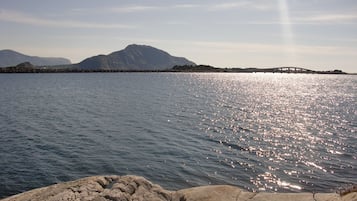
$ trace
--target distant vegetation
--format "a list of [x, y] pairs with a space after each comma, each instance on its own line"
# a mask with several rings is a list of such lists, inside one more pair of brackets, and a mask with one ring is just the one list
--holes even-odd
[[177, 65], [172, 68], [172, 71], [179, 72], [225, 72], [227, 69], [212, 67], [214, 66], [204, 65], [189, 65], [177, 66]]
[[265, 68], [220, 68], [214, 67], [207, 65], [186, 65], [182, 66], [174, 66], [171, 71], [180, 72], [220, 72], [251, 73], [256, 73], [260, 72], [267, 73], [296, 73], [315, 74], [346, 74], [346, 73], [340, 70], [326, 71], [316, 71], [308, 69], [297, 67], [287, 67]]

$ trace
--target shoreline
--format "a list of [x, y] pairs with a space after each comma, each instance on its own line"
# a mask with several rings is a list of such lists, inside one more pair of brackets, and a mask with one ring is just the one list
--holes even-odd
[[75, 74], [96, 73], [181, 73], [183, 74], [188, 73], [222, 73], [243, 74], [294, 74], [315, 75], [357, 75], [357, 73], [331, 73], [321, 72], [309, 73], [279, 72], [255, 72], [233, 71], [184, 71], [162, 70], [68, 70], [41, 70], [19, 71], [11, 71], [1, 70], [1, 67], [0, 70], [0, 74]]
[[285, 193], [249, 192], [237, 187], [228, 185], [221, 185], [201, 186], [174, 191], [166, 190], [158, 185], [154, 184], [142, 177], [132, 175], [122, 176], [110, 175], [112, 176], [94, 176], [57, 184], [35, 189], [5, 198], [0, 199], [0, 201], [65, 201], [83, 200], [104, 201], [127, 201], [131, 200], [160, 201], [212, 201], [216, 200], [233, 201], [241, 201], [245, 200], [256, 201], [283, 201], [287, 200], [292, 201], [304, 200], [309, 201], [357, 201], [357, 192], [354, 191], [340, 194], [334, 193]]
[[75, 64], [59, 66], [35, 66], [28, 62], [20, 64], [16, 66], [6, 67], [0, 67], [0, 73], [84, 73], [107, 72], [170, 72], [179, 73], [177, 72], [190, 73], [196, 72], [203, 73], [265, 73], [304, 74], [344, 74], [342, 75], [350, 74], [339, 70], [334, 70], [320, 71], [314, 70], [298, 67], [284, 67], [262, 68], [223, 68], [215, 67], [207, 65], [191, 65], [175, 66], [171, 68], [161, 69], [142, 69], [118, 68], [120, 69], [112, 68], [97, 68], [89, 69], [80, 67]]

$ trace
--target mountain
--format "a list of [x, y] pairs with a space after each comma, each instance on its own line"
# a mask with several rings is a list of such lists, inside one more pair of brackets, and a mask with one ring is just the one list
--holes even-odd
[[150, 46], [133, 44], [128, 46], [124, 49], [119, 51], [114, 52], [108, 55], [100, 55], [88, 58], [76, 65], [81, 69], [90, 70], [96, 69], [109, 70], [161, 70], [170, 69], [176, 65], [194, 65], [196, 64], [182, 57], [178, 57], [172, 56], [168, 53], [159, 49]]
[[29, 62], [36, 66], [43, 66], [62, 65], [66, 65], [71, 63], [69, 59], [63, 58], [42, 57], [24, 55], [24, 54], [11, 50], [0, 50], [0, 67], [16, 66], [17, 64], [25, 62]]

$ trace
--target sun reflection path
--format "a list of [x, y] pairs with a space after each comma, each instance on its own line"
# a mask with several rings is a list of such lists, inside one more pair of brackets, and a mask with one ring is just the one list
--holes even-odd
[[282, 28], [282, 33], [284, 41], [286, 55], [287, 55], [288, 62], [292, 65], [297, 64], [297, 56], [295, 46], [294, 37], [293, 32], [291, 18], [290, 20], [289, 8], [287, 0], [278, 0], [279, 4], [280, 21]]
[[[206, 135], [205, 139], [209, 142], [209, 154], [205, 155], [205, 160], [214, 171], [210, 171], [214, 178], [226, 177], [225, 182], [234, 184], [238, 184], [251, 191], [265, 191], [272, 192], [276, 191], [291, 192], [322, 191], [334, 190], [335, 186], [354, 180], [355, 160], [355, 146], [350, 137], [354, 130], [350, 125], [348, 118], [341, 116], [340, 110], [345, 110], [344, 106], [336, 109], [335, 103], [346, 100], [344, 91], [335, 91], [324, 84], [319, 76], [313, 77], [304, 75], [272, 74], [256, 74], [249, 78], [245, 75], [229, 74], [200, 74], [207, 80], [200, 90], [205, 91], [203, 98], [209, 101], [204, 105], [206, 109], [199, 110], [200, 128]], [[354, 104], [346, 105], [346, 111], [352, 110]], [[348, 178], [344, 175], [354, 175]]]

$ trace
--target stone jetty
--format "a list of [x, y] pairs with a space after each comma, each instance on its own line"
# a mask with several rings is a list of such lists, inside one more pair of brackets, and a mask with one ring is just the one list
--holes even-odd
[[221, 185], [203, 186], [174, 191], [165, 190], [161, 186], [154, 184], [142, 177], [136, 176], [97, 176], [89, 177], [73, 181], [61, 183], [45, 187], [32, 190], [3, 199], [0, 201], [357, 201], [357, 192], [351, 192], [341, 196], [336, 193], [267, 193], [263, 192], [257, 193], [249, 192], [233, 186]]

